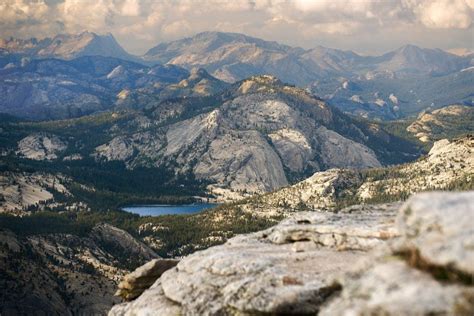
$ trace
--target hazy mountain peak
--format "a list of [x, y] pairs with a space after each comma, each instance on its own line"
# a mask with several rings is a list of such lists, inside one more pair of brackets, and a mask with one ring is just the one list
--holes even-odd
[[442, 74], [452, 72], [462, 67], [466, 63], [466, 59], [452, 54], [439, 49], [435, 49], [421, 48], [412, 44], [408, 44], [384, 55], [379, 58], [380, 62], [378, 66], [379, 70], [383, 69], [389, 71], [406, 73], [409, 72], [416, 74]]
[[174, 59], [177, 55], [187, 57], [180, 59], [179, 64], [190, 63], [190, 57], [198, 58], [205, 58], [215, 60], [218, 56], [212, 55], [218, 52], [222, 58], [234, 57], [233, 53], [239, 52], [244, 59], [249, 53], [253, 53], [258, 49], [285, 52], [292, 50], [291, 47], [274, 42], [260, 39], [237, 33], [211, 32], [202, 32], [190, 37], [170, 42], [162, 43], [150, 49], [144, 56], [145, 60], [175, 63]]
[[420, 51], [423, 49], [413, 44], [408, 44], [404, 45], [396, 50], [398, 51], [407, 52], [411, 52]]
[[239, 42], [250, 43], [266, 47], [274, 47], [278, 49], [291, 49], [291, 47], [283, 44], [278, 43], [275, 41], [269, 41], [240, 33], [226, 32], [203, 32], [199, 33], [193, 37], [196, 40], [211, 40], [216, 42], [220, 42], [220, 44], [226, 44], [230, 42]]
[[138, 60], [126, 52], [118, 43], [112, 34], [109, 33], [102, 35], [87, 31], [76, 34], [59, 34], [54, 37], [37, 40], [36, 38], [26, 39], [17, 39], [13, 38], [0, 40], [0, 48], [6, 49], [9, 53], [24, 54], [34, 57], [47, 58], [52, 57], [66, 59], [71, 59], [82, 56], [90, 56], [94, 55], [119, 58], [126, 60]]

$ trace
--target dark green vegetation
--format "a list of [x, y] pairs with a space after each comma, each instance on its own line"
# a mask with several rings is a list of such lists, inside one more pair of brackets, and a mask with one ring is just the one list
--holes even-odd
[[[40, 212], [24, 217], [19, 217], [8, 215], [0, 215], [0, 229], [8, 229], [20, 236], [42, 235], [67, 233], [81, 237], [87, 236], [95, 225], [104, 222], [127, 231], [135, 237], [139, 239], [150, 237], [160, 241], [160, 247], [156, 252], [163, 257], [170, 257], [186, 255], [200, 249], [206, 248], [223, 242], [234, 235], [262, 230], [271, 226], [281, 219], [280, 217], [266, 219], [241, 211], [234, 205], [224, 205], [198, 214], [186, 215], [173, 215], [154, 217], [142, 217], [122, 211], [64, 212], [59, 214], [54, 212]], [[155, 231], [139, 228], [146, 224], [160, 228]], [[125, 267], [134, 269], [138, 264]], [[223, 217], [217, 221], [216, 217]]]
[[164, 242], [163, 247], [156, 252], [161, 256], [181, 256], [192, 253], [197, 250], [207, 248], [224, 242], [235, 235], [263, 230], [274, 225], [283, 218], [278, 216], [270, 218], [263, 218], [241, 210], [237, 204], [227, 204], [198, 214], [186, 215], [171, 215], [155, 217], [145, 217], [140, 219], [137, 223], [144, 224], [151, 223], [151, 225], [162, 228], [154, 232], [147, 230], [140, 234], [140, 238], [150, 236]]
[[[408, 177], [405, 170], [403, 172], [403, 165], [386, 168], [377, 168], [358, 171], [361, 178], [362, 183], [368, 181], [373, 182], [383, 180], [376, 185], [374, 195], [369, 199], [363, 201], [355, 197], [354, 194], [343, 194], [338, 201], [338, 209], [348, 206], [362, 203], [371, 204], [387, 203], [407, 200], [413, 193], [409, 188], [404, 188], [402, 182], [398, 183], [399, 189], [395, 192], [391, 191], [389, 186], [391, 180], [396, 182]], [[474, 182], [471, 175], [467, 174], [460, 178], [452, 180], [451, 182], [441, 186], [432, 186], [418, 191], [437, 191], [441, 190], [448, 191], [463, 191], [474, 190]], [[417, 171], [413, 171], [415, 174]]]
[[24, 236], [43, 234], [62, 233], [68, 233], [79, 236], [84, 236], [90, 232], [92, 226], [82, 221], [76, 221], [73, 217], [66, 214], [60, 214], [53, 212], [38, 212], [30, 216], [20, 217], [9, 215], [0, 214], [0, 229], [8, 229], [19, 235]]
[[[133, 203], [187, 203], [193, 201], [191, 196], [204, 194], [205, 182], [194, 179], [193, 174], [175, 174], [171, 168], [166, 166], [157, 166], [129, 168], [121, 161], [99, 161], [89, 155], [95, 147], [109, 140], [108, 130], [114, 123], [122, 127], [133, 114], [124, 112], [119, 114], [105, 113], [71, 120], [44, 122], [39, 123], [25, 122], [0, 121], [0, 152], [9, 153], [0, 158], [0, 171], [29, 172], [39, 171], [54, 174], [60, 173], [69, 177], [74, 181], [70, 188], [77, 202], [82, 201], [97, 209], [115, 209], [123, 205]], [[54, 161], [38, 161], [19, 158], [14, 151], [19, 140], [32, 133], [39, 132], [48, 133], [52, 131], [63, 139], [68, 140], [73, 139], [77, 141], [71, 145]], [[84, 159], [70, 161], [61, 159], [73, 153], [80, 154]], [[82, 185], [93, 187], [95, 191], [86, 190]]]

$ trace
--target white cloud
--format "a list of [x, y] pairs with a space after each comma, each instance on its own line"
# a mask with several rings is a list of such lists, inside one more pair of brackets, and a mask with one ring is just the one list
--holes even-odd
[[443, 44], [448, 48], [474, 46], [472, 42], [474, 0], [268, 0], [55, 0], [0, 0], [0, 37], [17, 36], [24, 37], [54, 35], [61, 32], [79, 32], [87, 29], [96, 32], [112, 32], [132, 51], [137, 52], [164, 40], [171, 40], [203, 31], [227, 31], [244, 32], [250, 35], [307, 47], [319, 44], [359, 50], [380, 50], [410, 42], [428, 46]]
[[474, 1], [462, 0], [439, 0], [437, 1], [424, 1], [418, 4], [414, 9], [415, 13], [424, 25], [430, 28], [456, 28], [465, 29], [471, 26], [473, 18]]
[[59, 15], [58, 17], [64, 24], [66, 28], [66, 31], [78, 31], [86, 27], [93, 31], [99, 30], [106, 28], [112, 24], [117, 9], [111, 1], [103, 0], [88, 1], [80, 0], [66, 0], [58, 6]]
[[371, 9], [378, 2], [374, 1], [368, 1], [352, 0], [342, 1], [320, 0], [315, 1], [313, 0], [296, 0], [295, 3], [296, 8], [303, 11], [310, 12], [325, 12], [332, 11], [337, 14], [345, 13], [354, 14], [364, 14]]
[[128, 1], [124, 1], [124, 2], [121, 9], [121, 14], [124, 16], [139, 16], [141, 12], [141, 4], [139, 0], [126, 0]]
[[40, 21], [45, 18], [49, 8], [45, 2], [43, 1], [32, 2], [20, 0], [3, 0], [0, 4], [0, 23], [5, 24], [9, 23], [18, 25], [20, 23], [29, 22]]

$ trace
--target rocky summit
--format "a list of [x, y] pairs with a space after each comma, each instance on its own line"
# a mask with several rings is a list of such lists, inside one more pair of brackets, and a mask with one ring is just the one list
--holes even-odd
[[470, 135], [450, 141], [446, 139], [435, 142], [429, 153], [415, 162], [384, 168], [376, 168], [368, 170], [352, 170], [336, 168], [321, 172], [317, 172], [310, 177], [300, 182], [265, 195], [256, 196], [243, 207], [252, 212], [260, 211], [264, 214], [280, 213], [287, 214], [301, 209], [324, 210], [332, 210], [340, 208], [345, 204], [376, 203], [401, 200], [417, 192], [432, 190], [462, 189], [464, 185], [471, 183], [474, 172], [474, 138]]
[[473, 263], [474, 255], [474, 232], [471, 224], [474, 218], [474, 191], [463, 193], [422, 193], [411, 198], [405, 204], [389, 204], [346, 208], [337, 213], [306, 212], [298, 214], [265, 231], [233, 238], [223, 245], [200, 251], [182, 259], [178, 264], [162, 274], [151, 287], [133, 301], [114, 306], [108, 315], [237, 315], [282, 314], [359, 315], [472, 315], [474, 311]]

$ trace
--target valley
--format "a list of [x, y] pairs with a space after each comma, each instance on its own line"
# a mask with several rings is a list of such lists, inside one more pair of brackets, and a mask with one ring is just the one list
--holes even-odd
[[[0, 230], [13, 240], [3, 253], [4, 262], [11, 262], [12, 255], [17, 258], [20, 269], [2, 265], [2, 273], [12, 277], [18, 273], [20, 278], [32, 282], [52, 282], [51, 288], [57, 288], [51, 295], [57, 295], [52, 306], [43, 308], [65, 310], [64, 303], [70, 308], [87, 301], [87, 307], [101, 312], [118, 302], [112, 295], [121, 276], [155, 256], [178, 258], [222, 243], [236, 235], [258, 231], [271, 227], [283, 219], [308, 210], [316, 214], [344, 214], [345, 209], [364, 210], [368, 207], [381, 208], [381, 202], [405, 200], [413, 193], [428, 190], [473, 190], [474, 159], [474, 140], [471, 135], [459, 139], [450, 141], [444, 140], [435, 143], [429, 154], [418, 161], [394, 167], [363, 170], [334, 169], [315, 173], [312, 177], [274, 192], [250, 197], [195, 214], [142, 217], [125, 212], [109, 210], [86, 202], [71, 202], [81, 197], [67, 195], [63, 201], [54, 199], [22, 209], [24, 216], [0, 215]], [[15, 175], [17, 182], [33, 183], [53, 192], [51, 182], [55, 183], [54, 188], [65, 192], [70, 184], [64, 179], [48, 180], [44, 177], [27, 176], [24, 180], [20, 175]], [[86, 280], [93, 294], [95, 290], [107, 297], [95, 302], [89, 300], [95, 297], [82, 294], [84, 287], [77, 287], [72, 280]], [[124, 255], [120, 247], [127, 249], [142, 249], [144, 258], [130, 263], [126, 258], [137, 258]], [[34, 289], [40, 288], [33, 285], [29, 292], [36, 296], [35, 300], [51, 302], [52, 297]], [[27, 256], [36, 256], [34, 275], [22, 265]], [[78, 252], [63, 254], [75, 243], [84, 244]], [[40, 249], [52, 249], [50, 254], [32, 248], [35, 241], [42, 245]], [[117, 237], [117, 232], [128, 241], [119, 245], [114, 244], [123, 237]], [[14, 310], [18, 308], [16, 299], [8, 308]], [[19, 254], [14, 245], [19, 243], [22, 250]], [[8, 297], [12, 300], [16, 295], [14, 290]], [[11, 178], [12, 174], [3, 173], [3, 177]], [[125, 243], [140, 244], [139, 248]], [[12, 198], [4, 194], [4, 201]], [[68, 290], [62, 289], [63, 284], [67, 284]], [[84, 307], [77, 307], [80, 311], [85, 311]], [[105, 221], [110, 226], [101, 226]], [[119, 196], [112, 194], [111, 200]], [[44, 178], [45, 182], [37, 181]], [[25, 197], [25, 201], [32, 202]], [[21, 193], [32, 189], [28, 188]]]
[[[357, 305], [361, 312], [404, 314], [403, 305], [387, 308], [391, 293], [383, 292], [381, 309], [364, 306], [372, 293], [371, 278], [383, 278], [376, 286], [400, 289], [432, 286], [426, 295], [449, 300], [444, 306], [423, 304], [420, 315], [474, 309], [463, 298], [472, 296], [472, 283], [462, 280], [473, 275], [462, 260], [473, 252], [467, 246], [448, 256], [451, 261], [435, 261], [440, 248], [430, 249], [432, 228], [414, 227], [421, 240], [414, 247], [407, 227], [417, 226], [406, 218], [414, 215], [431, 222], [427, 198], [433, 198], [436, 218], [443, 225], [465, 234], [466, 215], [442, 201], [458, 201], [468, 213], [474, 188], [473, 55], [458, 56], [441, 50], [407, 45], [376, 57], [325, 47], [299, 48], [236, 33], [209, 32], [158, 44], [139, 57], [126, 52], [111, 34], [84, 32], [29, 40], [13, 38], [0, 40], [0, 241], [0, 315], [32, 314], [38, 310], [46, 314], [104, 314], [119, 315], [145, 313], [149, 305], [164, 314], [240, 314], [304, 313], [341, 314], [347, 306]], [[348, 266], [366, 259], [376, 263], [373, 269], [365, 265], [352, 275]], [[458, 226], [446, 220], [443, 210], [451, 210], [459, 221]], [[406, 282], [401, 285], [384, 273], [400, 275]], [[442, 236], [451, 247], [458, 239], [446, 233]], [[446, 284], [452, 284], [453, 292], [447, 295]]]
[[3, 160], [8, 169], [39, 168], [43, 171], [61, 172], [86, 185], [91, 185], [111, 191], [126, 190], [129, 195], [170, 195], [178, 187], [181, 196], [199, 195], [205, 197], [210, 194], [218, 200], [238, 199], [256, 193], [268, 192], [304, 178], [317, 171], [336, 167], [357, 168], [375, 167], [412, 160], [422, 154], [418, 144], [386, 132], [378, 123], [357, 120], [329, 106], [325, 102], [304, 90], [285, 84], [272, 76], [258, 76], [236, 83], [219, 93], [206, 97], [191, 97], [166, 100], [153, 107], [140, 110], [111, 111], [75, 119], [39, 122], [13, 122], [6, 120], [2, 125], [2, 144]]

